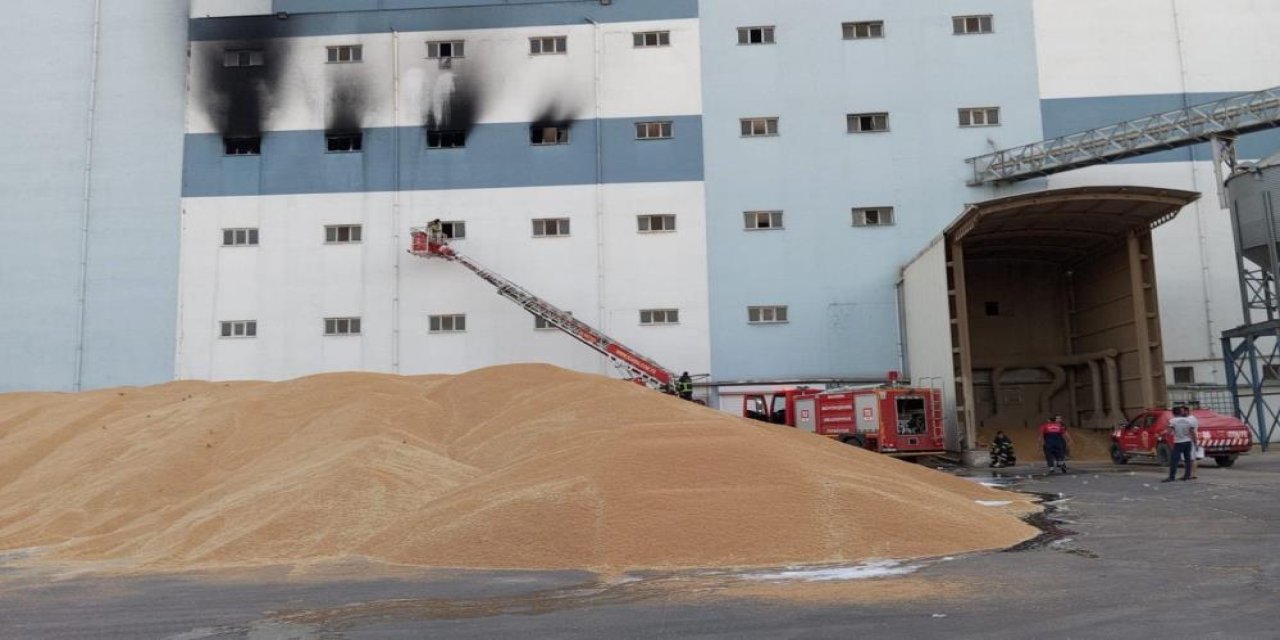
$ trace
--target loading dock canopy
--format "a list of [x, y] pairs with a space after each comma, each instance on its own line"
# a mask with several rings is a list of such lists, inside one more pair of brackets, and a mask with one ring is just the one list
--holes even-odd
[[966, 259], [975, 260], [1028, 260], [1070, 265], [1083, 261], [1124, 240], [1130, 232], [1149, 230], [1173, 218], [1180, 210], [1201, 197], [1197, 192], [1143, 187], [1080, 187], [1039, 192], [997, 199], [969, 206], [965, 213], [947, 229], [946, 234], [953, 242], [963, 242]]

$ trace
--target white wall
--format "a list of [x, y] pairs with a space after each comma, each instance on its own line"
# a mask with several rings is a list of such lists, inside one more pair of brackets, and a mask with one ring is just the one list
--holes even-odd
[[1280, 56], [1280, 38], [1274, 37], [1280, 22], [1280, 3], [1256, 0], [1035, 0], [1038, 51], [1042, 94], [1045, 99], [1095, 96], [1246, 91], [1280, 85], [1280, 66], [1271, 63]]
[[190, 7], [190, 17], [195, 18], [258, 15], [268, 15], [272, 13], [272, 0], [191, 0]]
[[960, 450], [960, 435], [957, 428], [955, 379], [952, 334], [947, 278], [945, 241], [940, 237], [902, 270], [901, 293], [907, 362], [907, 373], [913, 385], [942, 388], [944, 396], [944, 413], [946, 424], [947, 445], [950, 450]]
[[[393, 193], [186, 199], [184, 213], [181, 280], [182, 303], [177, 376], [184, 378], [287, 378], [319, 371], [352, 370], [397, 371], [401, 373], [454, 372], [509, 362], [544, 361], [584, 371], [606, 372], [602, 357], [558, 332], [534, 331], [532, 318], [459, 265], [409, 256], [407, 229], [435, 216], [467, 222], [467, 239], [457, 243], [457, 249], [673, 370], [709, 371], [703, 192], [701, 183], [607, 185], [600, 190], [603, 215], [597, 217], [595, 186], [402, 192], [400, 221], [393, 220]], [[530, 221], [536, 217], [570, 217], [573, 231], [568, 238], [532, 238]], [[357, 245], [324, 245], [325, 224], [363, 224], [364, 241]], [[221, 248], [221, 228], [259, 227], [262, 245], [255, 248]], [[644, 213], [676, 213], [676, 233], [639, 234], [634, 216]], [[323, 317], [361, 316], [363, 337], [324, 337]], [[427, 334], [427, 315], [467, 313], [466, 334]], [[641, 308], [679, 308], [679, 326], [639, 327]], [[258, 320], [256, 339], [219, 339], [220, 320]]]
[[[324, 130], [330, 84], [357, 77], [365, 89], [366, 101], [361, 123], [363, 127], [413, 126], [421, 123], [425, 112], [452, 81], [476, 81], [482, 92], [480, 122], [531, 122], [550, 106], [565, 119], [616, 118], [651, 115], [695, 115], [701, 113], [699, 33], [697, 19], [603, 24], [598, 27], [583, 25], [464, 31], [415, 32], [296, 38], [289, 40], [288, 67], [268, 125], [271, 130]], [[192, 48], [192, 98], [188, 102], [188, 132], [209, 133], [217, 130], [207, 116], [200, 93], [210, 60], [220, 60], [227, 44], [219, 42], [193, 42]], [[454, 60], [448, 70], [426, 57], [426, 41], [465, 40], [465, 59]], [[567, 55], [529, 55], [529, 37], [563, 35], [568, 37]], [[326, 46], [362, 44], [364, 62], [357, 64], [326, 64]], [[671, 30], [671, 47], [634, 48], [633, 31]], [[399, 72], [398, 118], [393, 93], [397, 67]], [[599, 106], [596, 110], [597, 42], [599, 46]], [[399, 67], [395, 62], [398, 45]]]

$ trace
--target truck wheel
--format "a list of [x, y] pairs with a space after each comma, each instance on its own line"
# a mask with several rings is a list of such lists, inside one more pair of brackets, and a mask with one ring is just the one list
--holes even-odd
[[1236, 462], [1236, 456], [1229, 455], [1213, 456], [1218, 467], [1230, 467]]
[[1168, 466], [1170, 463], [1170, 454], [1169, 449], [1166, 443], [1162, 442], [1157, 445], [1156, 456], [1158, 463], [1162, 466]]
[[1113, 442], [1110, 451], [1111, 460], [1116, 464], [1121, 465], [1127, 464], [1128, 458], [1123, 452], [1119, 445]]

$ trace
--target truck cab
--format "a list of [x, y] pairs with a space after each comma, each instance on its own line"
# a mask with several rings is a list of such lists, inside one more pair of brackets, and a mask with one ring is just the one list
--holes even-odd
[[784, 389], [771, 394], [748, 394], [743, 397], [743, 413], [744, 417], [774, 424], [795, 426], [796, 406], [797, 399], [816, 394], [816, 390], [805, 387], [790, 389]]
[[[1155, 462], [1162, 465], [1168, 465], [1170, 453], [1173, 449], [1173, 438], [1166, 430], [1173, 415], [1171, 409], [1148, 409], [1113, 431], [1110, 453], [1113, 463], [1125, 464], [1132, 460]], [[1252, 446], [1252, 436], [1247, 426], [1236, 418], [1219, 414], [1206, 409], [1193, 409], [1190, 414], [1197, 419], [1199, 426], [1197, 432], [1199, 445], [1204, 448], [1206, 457], [1213, 458], [1220, 468], [1232, 466], [1238, 457], [1248, 452]]]

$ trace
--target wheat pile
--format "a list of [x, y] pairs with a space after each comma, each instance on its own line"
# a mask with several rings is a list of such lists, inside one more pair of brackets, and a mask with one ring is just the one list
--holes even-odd
[[1008, 546], [1037, 534], [1008, 510], [975, 502], [1018, 499], [961, 479], [786, 428], [747, 421], [625, 383], [542, 365], [512, 365], [452, 376], [404, 377], [376, 374], [329, 374], [276, 383], [184, 382], [74, 394], [30, 393], [0, 395], [0, 550], [35, 548], [48, 560], [104, 562], [140, 570], [215, 568], [362, 558], [378, 563], [432, 567], [621, 569], [758, 566], [929, 556]]

